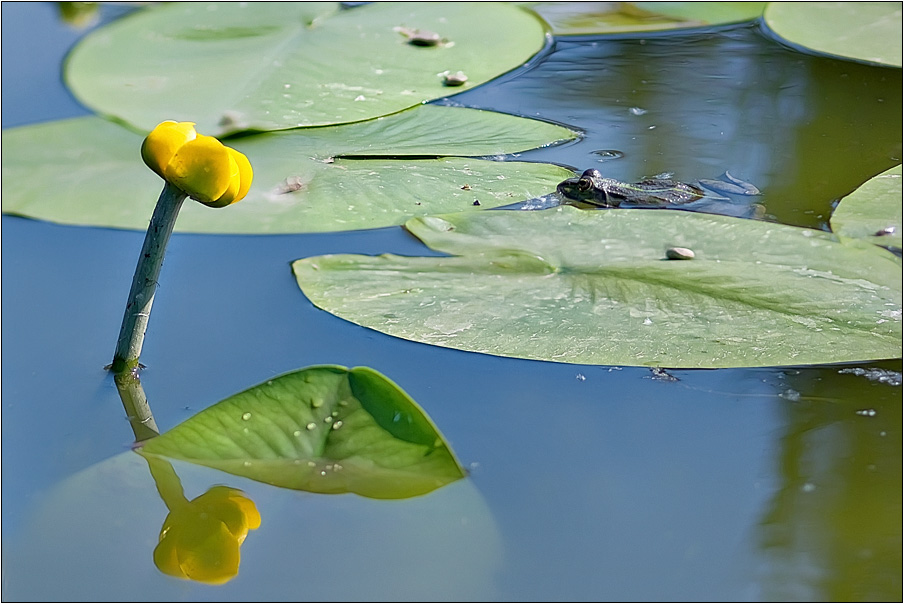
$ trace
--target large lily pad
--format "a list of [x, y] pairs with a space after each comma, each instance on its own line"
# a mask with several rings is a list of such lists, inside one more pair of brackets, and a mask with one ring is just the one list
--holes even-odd
[[[564, 207], [537, 212], [500, 211], [412, 219], [405, 226], [428, 245], [454, 257], [419, 257], [336, 255], [299, 259], [292, 265], [301, 289], [315, 305], [348, 320], [395, 336], [441, 346], [498, 355], [574, 363], [702, 368], [826, 363], [897, 357], [901, 355], [901, 262], [884, 249], [854, 241], [841, 245], [829, 233], [756, 221], [667, 210], [623, 210], [587, 211]], [[666, 261], [665, 250], [674, 245], [693, 249], [697, 258], [687, 261]]]
[[790, 45], [829, 55], [865, 62], [902, 67], [902, 4], [898, 2], [770, 2], [764, 13], [764, 22], [774, 33]]
[[536, 12], [549, 23], [555, 35], [576, 35], [642, 32], [677, 29], [749, 21], [759, 18], [767, 2], [529, 2], [524, 4]]
[[[443, 157], [450, 155], [494, 155], [512, 153], [576, 137], [574, 132], [549, 123], [485, 111], [427, 105], [375, 120], [339, 126], [295, 130], [244, 137], [228, 143], [247, 155], [254, 168], [253, 186], [245, 201], [217, 211], [192, 202], [185, 205], [175, 227], [178, 231], [217, 233], [279, 233], [318, 232], [382, 227], [400, 224], [412, 216], [500, 206], [550, 192], [560, 180], [572, 176], [572, 171], [546, 164]], [[3, 212], [63, 223], [145, 230], [163, 183], [142, 163], [139, 154], [142, 136], [100, 118], [88, 117], [3, 130]], [[373, 159], [336, 158], [343, 155]]]
[[[297, 2], [211, 3], [162, 3], [89, 34], [75, 49], [67, 62], [66, 79], [76, 97], [90, 107], [148, 131], [164, 119], [197, 122], [199, 131], [212, 135], [244, 129], [270, 130], [358, 121], [392, 113], [461, 90], [444, 86], [442, 73], [462, 71], [469, 77], [464, 89], [486, 82], [524, 63], [545, 45], [544, 27], [534, 16], [518, 7], [499, 3], [381, 3], [340, 11], [338, 4]], [[446, 40], [433, 48], [410, 45], [397, 28], [430, 30]]]
[[377, 372], [365, 367], [316, 366], [286, 374], [225, 399], [143, 445], [142, 453], [187, 461], [281, 487], [319, 493], [356, 493], [367, 497], [387, 499], [405, 498], [426, 493], [465, 476], [462, 468], [430, 418], [402, 389]]
[[830, 221], [833, 232], [843, 236], [863, 239], [882, 246], [902, 247], [902, 198], [904, 194], [902, 187], [902, 167], [899, 165], [874, 177], [842, 200], [833, 213]]

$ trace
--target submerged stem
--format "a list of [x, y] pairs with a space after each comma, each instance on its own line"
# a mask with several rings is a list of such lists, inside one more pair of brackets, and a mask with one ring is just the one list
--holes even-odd
[[137, 368], [167, 243], [173, 230], [178, 213], [186, 197], [184, 192], [167, 182], [157, 202], [144, 242], [133, 279], [111, 368], [116, 374], [126, 371], [131, 371]]

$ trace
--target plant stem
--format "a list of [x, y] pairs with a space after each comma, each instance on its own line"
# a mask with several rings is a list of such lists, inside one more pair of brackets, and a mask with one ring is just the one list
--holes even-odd
[[166, 183], [155, 208], [144, 242], [133, 279], [111, 368], [114, 373], [137, 370], [142, 347], [167, 243], [173, 230], [178, 213], [186, 197], [185, 193], [170, 183]]

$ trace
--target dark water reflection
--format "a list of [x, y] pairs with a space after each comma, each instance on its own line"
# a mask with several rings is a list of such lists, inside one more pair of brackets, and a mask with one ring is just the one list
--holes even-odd
[[[420, 345], [367, 330], [317, 310], [299, 293], [288, 262], [320, 253], [430, 253], [400, 229], [321, 235], [261, 237], [174, 235], [145, 348], [143, 382], [163, 431], [215, 402], [280, 373], [314, 364], [369, 365], [393, 379], [424, 407], [471, 471], [471, 478], [423, 498], [386, 503], [345, 496], [306, 496], [179, 467], [187, 493], [202, 493], [222, 481], [246, 492], [266, 519], [243, 545], [241, 574], [220, 588], [191, 585], [160, 574], [150, 562], [164, 512], [151, 482], [138, 489], [103, 465], [128, 450], [133, 437], [112, 380], [101, 368], [109, 362], [142, 233], [62, 226], [4, 216], [2, 247], [3, 570], [5, 599], [164, 600], [654, 600], [901, 599], [901, 388], [840, 371], [854, 367], [901, 371], [900, 361], [827, 367], [672, 372], [680, 382], [656, 381], [646, 369], [565, 365], [493, 357]], [[522, 158], [604, 169], [612, 177], [632, 180], [666, 170], [686, 179], [714, 178], [726, 170], [762, 188], [769, 214], [791, 224], [822, 225], [834, 200], [900, 160], [901, 72], [791, 53], [749, 27], [678, 36], [560, 40], [543, 59], [453, 101], [572, 124], [587, 132], [578, 143], [523, 154]], [[57, 80], [62, 51], [78, 35], [58, 24], [51, 4], [3, 4], [3, 127], [82, 113]], [[618, 150], [623, 158], [602, 157], [599, 150]], [[323, 562], [341, 562], [338, 575]]]
[[[703, 33], [660, 35], [641, 39], [561, 38], [542, 61], [506, 76], [502, 81], [453, 97], [452, 102], [542, 118], [575, 126], [585, 132], [584, 140], [565, 149], [549, 149], [524, 154], [522, 158], [567, 164], [581, 170], [595, 166], [607, 176], [629, 181], [671, 171], [680, 180], [714, 178], [726, 171], [761, 188], [763, 196], [758, 199], [779, 222], [803, 226], [824, 227], [834, 203], [870, 177], [901, 162], [901, 69], [879, 68], [792, 52], [767, 39], [754, 25]], [[622, 152], [622, 158], [599, 157], [599, 150]]]

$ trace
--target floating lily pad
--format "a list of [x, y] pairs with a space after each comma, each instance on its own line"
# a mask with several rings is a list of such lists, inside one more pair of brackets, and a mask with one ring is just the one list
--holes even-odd
[[[240, 204], [215, 210], [190, 202], [183, 207], [175, 229], [185, 232], [269, 234], [367, 229], [402, 224], [411, 216], [484, 208], [504, 205], [550, 192], [573, 172], [554, 165], [444, 157], [450, 155], [486, 156], [512, 153], [576, 137], [574, 132], [549, 123], [485, 111], [428, 105], [370, 121], [332, 127], [305, 129], [243, 137], [227, 142], [250, 158], [255, 175], [250, 193]], [[62, 223], [145, 230], [163, 182], [142, 163], [139, 152], [142, 136], [95, 116], [3, 130], [3, 212]], [[373, 158], [352, 160], [341, 155]]]
[[833, 56], [865, 62], [902, 67], [902, 4], [898, 2], [771, 2], [764, 13], [764, 22], [773, 33], [790, 45]]
[[902, 167], [899, 165], [871, 179], [841, 201], [833, 213], [830, 221], [833, 232], [843, 236], [863, 239], [882, 246], [902, 247], [902, 199], [904, 192], [902, 185]]
[[[455, 92], [479, 85], [525, 63], [546, 44], [543, 26], [533, 15], [517, 7], [500, 3], [378, 3], [342, 11], [336, 3], [281, 2], [265, 3], [190, 3], [163, 3], [120, 20], [87, 36], [73, 51], [66, 65], [66, 79], [75, 96], [89, 107], [148, 131], [165, 119], [197, 122], [199, 132], [214, 135], [245, 129], [269, 130], [352, 122], [389, 114], [454, 92], [443, 83], [443, 73], [464, 71], [468, 81]], [[414, 29], [438, 34], [441, 42], [433, 47], [410, 44], [405, 32]]]
[[399, 387], [374, 370], [364, 367], [316, 366], [286, 374], [227, 398], [145, 444], [140, 452], [187, 461], [281, 487], [319, 493], [355, 493], [372, 498], [395, 499], [424, 494], [463, 477], [465, 473], [441, 435], [424, 411]]
[[[349, 321], [399, 337], [440, 346], [497, 355], [573, 363], [704, 368], [828, 363], [900, 357], [901, 353], [901, 261], [883, 249], [855, 241], [841, 245], [829, 233], [757, 221], [668, 210], [619, 210], [587, 211], [564, 207], [534, 212], [499, 211], [411, 219], [405, 226], [434, 250], [455, 255], [451, 257], [421, 257], [335, 255], [298, 260], [292, 265], [301, 289], [315, 305]], [[693, 260], [666, 260], [666, 249], [678, 246], [694, 251]]]
[[555, 35], [578, 35], [656, 31], [749, 21], [759, 18], [767, 2], [530, 2], [523, 4], [536, 12], [549, 23]]

